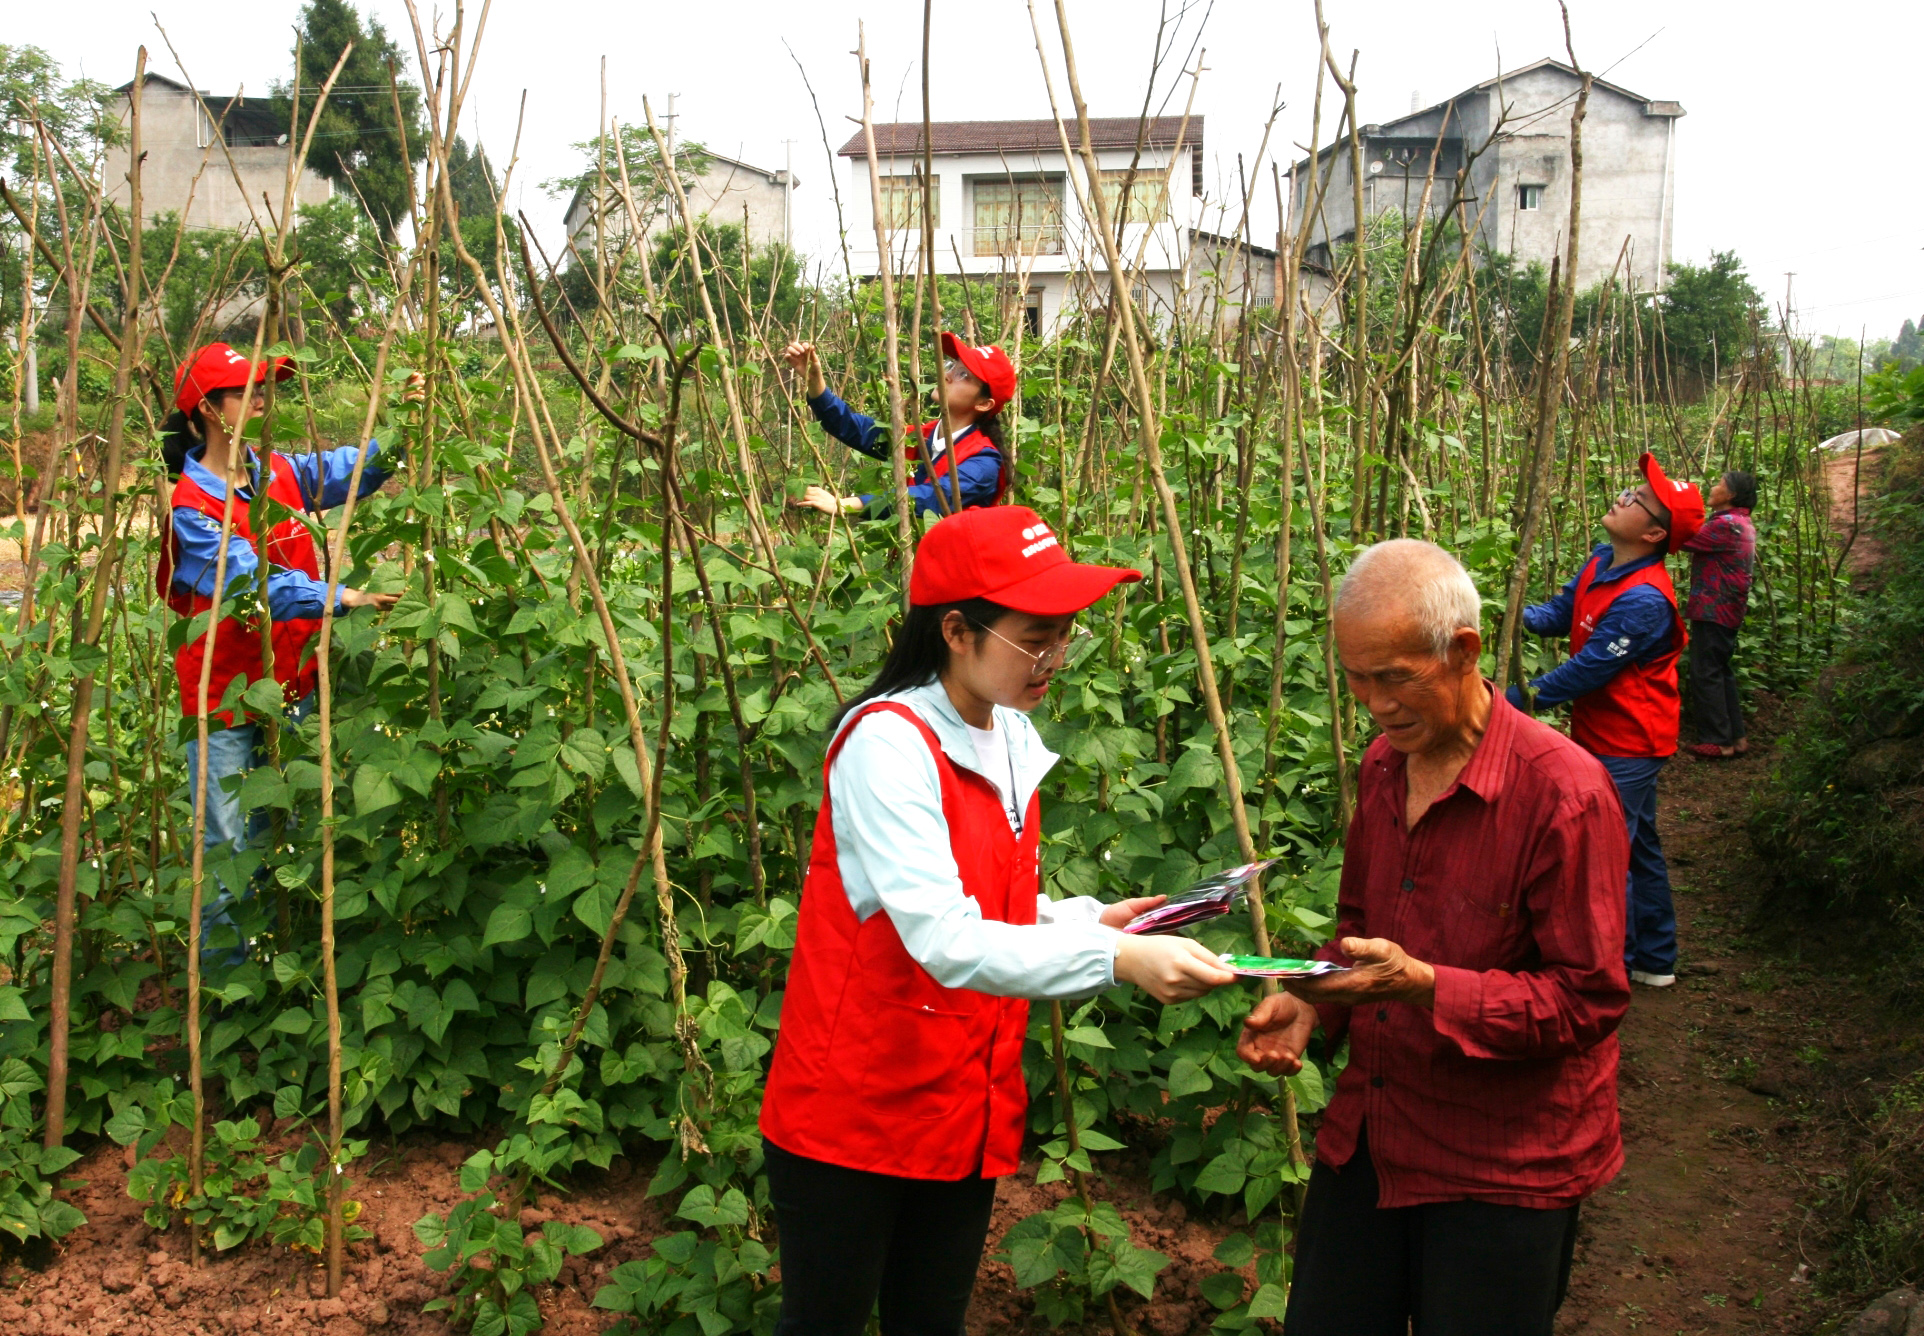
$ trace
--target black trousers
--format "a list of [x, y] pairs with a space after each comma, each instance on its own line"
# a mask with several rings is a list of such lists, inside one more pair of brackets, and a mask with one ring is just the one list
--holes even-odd
[[1736, 645], [1738, 630], [1707, 621], [1693, 621], [1690, 625], [1690, 670], [1691, 696], [1700, 742], [1732, 747], [1746, 736], [1736, 678], [1730, 664]]
[[910, 1179], [844, 1168], [790, 1153], [765, 1139], [766, 1166], [780, 1237], [782, 1303], [776, 1336], [860, 1336], [879, 1300], [883, 1336], [961, 1336], [991, 1217], [996, 1180], [982, 1177], [949, 1182]]
[[1319, 1163], [1313, 1167], [1299, 1229], [1293, 1281], [1284, 1327], [1287, 1336], [1551, 1336], [1555, 1314], [1568, 1290], [1579, 1208], [1539, 1209], [1464, 1201], [1382, 1209], [1365, 1133], [1352, 1160], [1339, 1172]]

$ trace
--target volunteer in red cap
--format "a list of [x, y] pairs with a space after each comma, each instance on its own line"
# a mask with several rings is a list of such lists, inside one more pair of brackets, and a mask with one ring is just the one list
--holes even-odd
[[1513, 705], [1544, 707], [1570, 703], [1572, 738], [1599, 758], [1616, 783], [1631, 841], [1625, 957], [1632, 982], [1659, 987], [1674, 984], [1677, 947], [1671, 889], [1656, 826], [1656, 788], [1662, 767], [1679, 750], [1680, 702], [1677, 666], [1688, 637], [1664, 558], [1680, 549], [1705, 523], [1705, 501], [1693, 483], [1669, 479], [1650, 453], [1638, 460], [1645, 482], [1621, 493], [1601, 520], [1609, 541], [1596, 547], [1582, 570], [1550, 601], [1524, 609], [1524, 626], [1540, 636], [1569, 636], [1572, 657], [1528, 686], [1508, 689]]
[[[1016, 393], [1017, 379], [1009, 358], [997, 345], [971, 346], [946, 330], [940, 337], [946, 360], [943, 375], [944, 416], [917, 427], [918, 443], [909, 445], [908, 458], [915, 468], [908, 496], [919, 514], [940, 516], [966, 509], [998, 504], [1007, 490], [1011, 478], [1000, 412]], [[808, 404], [825, 431], [861, 454], [884, 461], [891, 458], [887, 427], [853, 410], [828, 387], [813, 343], [790, 343], [783, 354], [793, 369], [805, 375]], [[877, 519], [892, 513], [893, 492], [840, 496], [824, 487], [811, 485], [793, 504], [831, 514], [858, 513]]]
[[825, 783], [761, 1123], [783, 1258], [782, 1331], [860, 1334], [879, 1296], [882, 1331], [960, 1332], [988, 1227], [997, 1177], [1017, 1171], [1029, 1098], [1021, 1061], [1031, 999], [1081, 998], [1126, 981], [1169, 1003], [1197, 997], [1233, 979], [1211, 952], [1187, 938], [1123, 935], [1118, 928], [1162, 896], [1104, 904], [1088, 896], [1052, 901], [1039, 893], [1040, 784], [1056, 760], [1029, 719], [1078, 643], [1074, 617], [1138, 571], [1073, 563], [1048, 524], [1027, 507], [965, 510], [932, 526], [920, 542], [911, 578], [911, 606], [877, 679], [835, 717], [825, 763]]
[[[243, 427], [264, 409], [267, 379], [283, 381], [294, 373], [291, 357], [253, 362], [224, 342], [204, 346], [177, 371], [175, 409], [162, 423], [162, 453], [173, 482], [171, 530], [159, 553], [156, 589], [182, 618], [198, 616], [224, 600], [229, 611], [217, 624], [207, 694], [209, 717], [205, 843], [210, 850], [226, 845], [237, 850], [265, 833], [265, 820], [247, 818], [220, 781], [261, 764], [261, 729], [234, 698], [264, 674], [265, 657], [259, 605], [264, 600], [271, 625], [272, 670], [291, 720], [310, 711], [318, 672], [312, 655], [327, 592], [315, 544], [303, 519], [344, 503], [358, 451], [353, 447], [292, 454], [271, 451], [265, 481], [257, 452], [243, 442]], [[208, 636], [203, 633], [175, 651], [184, 719], [197, 719]], [[359, 494], [377, 489], [390, 473], [391, 455], [370, 441]], [[235, 930], [225, 889], [203, 919], [203, 944]], [[339, 588], [336, 609], [392, 606], [397, 596]], [[229, 488], [234, 492], [225, 569], [226, 599], [216, 600], [220, 539]], [[252, 503], [264, 480], [266, 497], [285, 510], [257, 516]], [[198, 738], [186, 743], [190, 786], [199, 771]], [[244, 940], [227, 957], [236, 963], [246, 957]]]

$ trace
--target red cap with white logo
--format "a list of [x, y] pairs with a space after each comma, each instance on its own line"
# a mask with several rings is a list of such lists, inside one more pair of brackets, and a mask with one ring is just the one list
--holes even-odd
[[1701, 530], [1705, 522], [1706, 508], [1704, 499], [1696, 486], [1686, 481], [1668, 479], [1652, 453], [1646, 452], [1639, 458], [1639, 467], [1658, 501], [1668, 509], [1671, 515], [1667, 551], [1675, 553], [1687, 541]]
[[933, 606], [982, 597], [1015, 611], [1041, 616], [1064, 616], [1092, 605], [1120, 583], [1139, 581], [1142, 573], [1133, 569], [1081, 564], [1071, 560], [1046, 522], [1030, 508], [1012, 505], [968, 509], [940, 520], [921, 538], [911, 576], [910, 601], [913, 606]]
[[[209, 394], [219, 390], [244, 387], [249, 383], [250, 361], [225, 342], [217, 342], [204, 347], [178, 369], [176, 380], [176, 406], [184, 413], [190, 413]], [[292, 357], [283, 356], [252, 364], [252, 380], [255, 385], [262, 385], [270, 375], [279, 382], [295, 374]]]
[[988, 412], [995, 413], [1014, 397], [1017, 385], [1016, 373], [1008, 357], [999, 347], [994, 345], [972, 346], [964, 343], [952, 332], [944, 331], [941, 336], [941, 344], [945, 355], [960, 362], [975, 379], [987, 388], [992, 404]]

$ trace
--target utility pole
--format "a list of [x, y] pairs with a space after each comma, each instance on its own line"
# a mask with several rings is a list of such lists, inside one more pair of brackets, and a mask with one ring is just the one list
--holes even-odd
[[794, 188], [793, 167], [793, 145], [795, 140], [791, 138], [783, 141], [785, 152], [784, 179], [783, 230], [782, 239], [785, 250], [791, 247], [791, 210], [792, 192]]
[[676, 157], [677, 141], [677, 113], [676, 109], [678, 94], [670, 93], [667, 98], [667, 112], [665, 117], [666, 129], [666, 142], [669, 160], [669, 166], [671, 170]]

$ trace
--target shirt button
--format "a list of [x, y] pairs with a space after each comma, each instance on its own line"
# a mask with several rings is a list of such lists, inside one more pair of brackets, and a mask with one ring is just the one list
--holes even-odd
[[1406, 892], [1414, 889], [1414, 883], [1412, 879], [1406, 878], [1401, 881], [1401, 889]]
[[1388, 1016], [1387, 1008], [1379, 1008], [1376, 1014], [1377, 1021], [1386, 1021]]
[[1371, 1083], [1372, 1087], [1381, 1089], [1385, 1085], [1385, 1081], [1383, 1077], [1379, 1075], [1371, 1078]]

